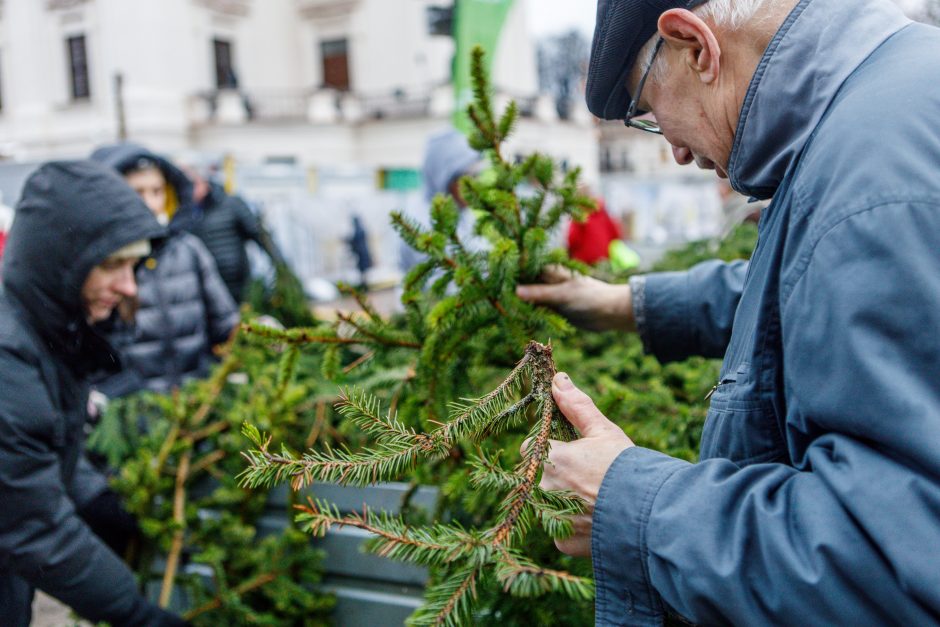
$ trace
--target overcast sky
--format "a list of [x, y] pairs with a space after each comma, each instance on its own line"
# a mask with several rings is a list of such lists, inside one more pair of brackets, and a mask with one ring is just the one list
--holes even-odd
[[597, 0], [527, 0], [526, 11], [532, 30], [536, 37], [566, 32], [572, 28], [582, 31], [589, 37], [593, 34]]

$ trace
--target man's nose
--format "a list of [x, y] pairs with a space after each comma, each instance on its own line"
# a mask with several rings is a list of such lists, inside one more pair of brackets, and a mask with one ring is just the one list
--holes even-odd
[[680, 165], [687, 165], [693, 162], [693, 156], [691, 150], [686, 147], [682, 147], [672, 146], [672, 150], [675, 161]]

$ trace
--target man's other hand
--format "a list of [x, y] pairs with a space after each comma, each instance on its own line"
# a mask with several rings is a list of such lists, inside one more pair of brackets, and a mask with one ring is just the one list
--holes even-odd
[[590, 277], [574, 274], [566, 268], [559, 266], [549, 266], [542, 274], [543, 284], [517, 286], [516, 293], [523, 300], [555, 309], [575, 325], [581, 328], [594, 331], [616, 330], [627, 331], [635, 331], [635, 326], [630, 287], [626, 284], [609, 284]]
[[556, 545], [560, 551], [573, 556], [589, 557], [591, 553], [592, 514], [599, 490], [607, 470], [620, 453], [635, 445], [624, 432], [601, 413], [589, 396], [574, 386], [567, 374], [558, 372], [553, 379], [552, 390], [555, 401], [562, 413], [581, 434], [581, 438], [572, 442], [552, 441], [548, 459], [544, 464], [540, 487], [545, 490], [568, 491], [580, 497], [587, 503], [586, 512], [573, 519], [574, 534], [568, 538], [556, 541]]

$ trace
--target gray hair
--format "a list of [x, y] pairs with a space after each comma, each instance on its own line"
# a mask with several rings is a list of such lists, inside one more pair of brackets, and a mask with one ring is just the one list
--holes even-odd
[[[737, 30], [759, 18], [759, 12], [771, 0], [709, 0], [691, 10], [703, 20], [711, 22], [714, 26], [729, 30]], [[661, 55], [656, 59], [655, 67], [650, 67], [654, 60], [653, 56], [659, 36], [657, 32], [644, 46], [637, 57], [642, 61], [641, 67], [650, 69], [648, 80], [655, 83], [663, 78], [666, 68]]]

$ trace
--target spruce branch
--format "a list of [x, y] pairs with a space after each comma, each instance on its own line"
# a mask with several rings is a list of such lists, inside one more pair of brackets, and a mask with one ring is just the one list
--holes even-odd
[[315, 344], [324, 345], [368, 345], [417, 349], [421, 348], [421, 344], [406, 338], [396, 337], [383, 337], [370, 330], [363, 324], [344, 315], [341, 321], [352, 325], [358, 333], [348, 337], [340, 336], [335, 327], [299, 328], [283, 330], [267, 327], [250, 322], [242, 324], [241, 329], [247, 334], [274, 342], [295, 346]]
[[504, 545], [509, 539], [511, 534], [517, 530], [517, 522], [525, 519], [528, 512], [529, 498], [536, 485], [539, 470], [548, 453], [549, 441], [554, 404], [550, 399], [551, 394], [549, 382], [547, 395], [549, 399], [541, 399], [540, 419], [536, 436], [528, 445], [522, 460], [517, 467], [517, 472], [523, 479], [510, 494], [501, 507], [503, 514], [502, 518], [492, 530], [494, 544]]
[[482, 566], [473, 566], [458, 570], [442, 582], [429, 588], [426, 593], [426, 604], [417, 610], [409, 619], [407, 625], [415, 627], [455, 627], [470, 623], [472, 614], [472, 605], [476, 598], [476, 585], [481, 576]]
[[241, 328], [245, 333], [275, 342], [294, 345], [317, 344], [360, 344], [361, 342], [354, 338], [346, 338], [333, 335], [331, 329], [313, 329], [299, 328], [287, 330], [276, 329], [251, 322], [242, 323]]
[[354, 328], [357, 333], [357, 337], [364, 343], [381, 346], [411, 348], [420, 348], [420, 345], [412, 340], [404, 338], [388, 329], [380, 320], [379, 324], [371, 323], [367, 323], [357, 320], [353, 314], [337, 313], [338, 319]]
[[367, 315], [372, 322], [382, 322], [382, 317], [369, 301], [365, 294], [360, 290], [354, 287], [344, 283], [339, 283], [337, 286], [341, 294], [352, 297], [355, 300], [361, 311]]
[[394, 479], [411, 470], [421, 460], [442, 459], [461, 440], [481, 440], [505, 427], [505, 423], [531, 406], [538, 408], [531, 438], [521, 460], [512, 472], [501, 469], [497, 460], [482, 455], [471, 463], [474, 484], [505, 492], [494, 526], [484, 531], [467, 530], [458, 524], [411, 527], [400, 518], [366, 509], [344, 516], [327, 502], [311, 501], [300, 508], [299, 524], [315, 535], [324, 535], [332, 526], [351, 526], [374, 534], [370, 550], [389, 558], [440, 568], [445, 580], [428, 588], [426, 605], [413, 616], [414, 624], [461, 624], [469, 615], [475, 598], [474, 587], [482, 570], [494, 570], [507, 592], [523, 596], [559, 591], [583, 596], [585, 584], [578, 577], [529, 564], [517, 551], [534, 523], [538, 522], [550, 536], [562, 538], [571, 534], [570, 517], [582, 511], [582, 503], [570, 495], [547, 492], [538, 488], [539, 470], [549, 451], [551, 433], [563, 431], [553, 423], [566, 420], [557, 410], [551, 395], [551, 382], [555, 372], [551, 347], [531, 341], [522, 357], [504, 380], [485, 396], [451, 404], [451, 419], [425, 434], [406, 427], [395, 413], [383, 411], [378, 400], [362, 392], [345, 392], [337, 410], [375, 440], [374, 445], [359, 452], [339, 450], [310, 451], [299, 457], [282, 448], [281, 454], [270, 453], [271, 441], [250, 424], [243, 431], [257, 447], [244, 454], [250, 466], [239, 476], [243, 484], [251, 487], [289, 481], [295, 490], [317, 480], [359, 485]]
[[370, 550], [381, 556], [425, 566], [438, 565], [472, 553], [483, 545], [479, 540], [457, 526], [434, 525], [426, 528], [409, 526], [400, 519], [383, 513], [379, 515], [366, 507], [362, 512], [342, 516], [338, 510], [327, 502], [308, 499], [308, 504], [295, 506], [301, 513], [296, 520], [313, 535], [322, 537], [333, 526], [342, 527], [347, 526], [370, 532], [374, 537], [370, 542]]
[[549, 592], [564, 592], [568, 597], [588, 600], [594, 597], [594, 583], [589, 579], [576, 576], [566, 572], [538, 567], [519, 553], [508, 549], [501, 549], [500, 557], [495, 574], [507, 593], [522, 597], [534, 597]]
[[[548, 385], [543, 381], [537, 384], [537, 394], [550, 397], [550, 381], [554, 373], [550, 347], [532, 342], [515, 368], [494, 390], [479, 399], [468, 399], [467, 405], [455, 405], [452, 419], [426, 434], [407, 429], [391, 413], [381, 417], [378, 401], [359, 394], [348, 395], [336, 406], [341, 413], [376, 438], [376, 446], [357, 453], [341, 449], [320, 451], [310, 451], [299, 457], [284, 448], [278, 454], [270, 451], [270, 440], [248, 423], [243, 428], [243, 432], [257, 447], [243, 454], [250, 466], [238, 477], [247, 487], [270, 486], [289, 479], [294, 489], [301, 489], [316, 480], [358, 485], [365, 485], [384, 479], [394, 479], [402, 472], [410, 470], [422, 459], [444, 458], [460, 438], [479, 432], [499, 428], [491, 424], [503, 422], [509, 412], [516, 412], [515, 402], [509, 403], [525, 373], [532, 377], [548, 377]], [[554, 406], [552, 400], [543, 398], [542, 402]], [[526, 405], [535, 402], [535, 396], [531, 396]]]
[[187, 497], [186, 486], [189, 476], [189, 470], [192, 451], [188, 450], [183, 455], [176, 474], [173, 502], [173, 521], [176, 527], [172, 537], [171, 546], [168, 554], [159, 596], [159, 607], [164, 608], [168, 607], [183, 546], [183, 542], [186, 530], [185, 509]]
[[383, 415], [380, 403], [377, 399], [360, 390], [345, 390], [336, 406], [341, 415], [347, 417], [362, 430], [373, 435], [406, 438], [415, 436], [414, 431], [403, 427], [397, 420], [394, 414], [390, 411]]
[[310, 451], [299, 458], [285, 448], [278, 454], [269, 452], [270, 440], [261, 436], [255, 441], [251, 425], [246, 425], [243, 433], [254, 441], [257, 449], [243, 453], [250, 466], [239, 475], [239, 481], [248, 488], [269, 487], [289, 479], [292, 490], [299, 490], [316, 481], [333, 482], [345, 485], [367, 485], [391, 476], [396, 476], [413, 467], [422, 456], [429, 459], [446, 457], [449, 449], [443, 441], [421, 434], [384, 439], [378, 446], [355, 453], [342, 449], [327, 448], [323, 451]]
[[[236, 596], [240, 597], [248, 593], [268, 585], [277, 580], [283, 573], [275, 571], [260, 574], [236, 586], [232, 591]], [[222, 607], [223, 603], [223, 595], [217, 595], [210, 601], [198, 607], [186, 612], [183, 617], [186, 621], [190, 621], [206, 613]]]

